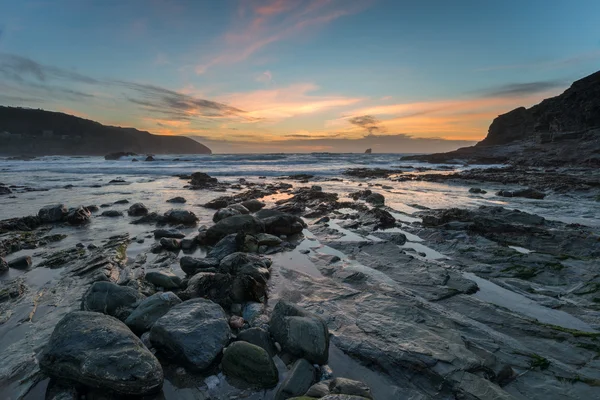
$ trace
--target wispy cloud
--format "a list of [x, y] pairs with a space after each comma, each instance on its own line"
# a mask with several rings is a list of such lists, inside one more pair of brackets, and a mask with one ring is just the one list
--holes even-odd
[[366, 130], [370, 134], [383, 131], [382, 127], [380, 125], [380, 121], [376, 118], [370, 115], [363, 115], [361, 116], [353, 117], [348, 120], [351, 124], [358, 126]]
[[27, 58], [11, 54], [0, 54], [0, 73], [7, 79], [15, 81], [24, 81], [29, 78], [34, 78], [41, 82], [45, 82], [51, 80], [60, 80], [71, 81], [80, 83], [93, 84], [100, 83], [96, 79], [89, 77], [74, 71], [43, 65]]
[[559, 88], [563, 88], [568, 85], [565, 81], [557, 80], [551, 80], [547, 81], [542, 81], [522, 83], [514, 83], [503, 85], [502, 86], [486, 90], [484, 94], [485, 97], [507, 97], [528, 96]]

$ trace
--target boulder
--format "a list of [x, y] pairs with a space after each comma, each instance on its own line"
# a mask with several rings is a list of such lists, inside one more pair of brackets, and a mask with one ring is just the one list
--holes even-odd
[[154, 323], [165, 314], [174, 306], [181, 303], [181, 299], [171, 292], [165, 292], [163, 293], [157, 293], [143, 300], [131, 313], [124, 322], [132, 331], [139, 335], [150, 330]]
[[365, 200], [366, 202], [371, 204], [375, 206], [383, 206], [385, 202], [385, 198], [382, 194], [374, 192], [366, 197]]
[[275, 400], [286, 400], [292, 397], [304, 395], [314, 383], [316, 378], [316, 371], [312, 364], [302, 358], [296, 361], [287, 375], [284, 381], [283, 381], [275, 395]]
[[123, 215], [124, 214], [120, 211], [116, 210], [108, 210], [103, 212], [102, 212], [101, 216], [108, 217], [122, 217]]
[[154, 232], [154, 236], [156, 239], [165, 238], [172, 238], [181, 239], [185, 237], [185, 234], [184, 234], [178, 230], [174, 229], [156, 229]]
[[198, 244], [197, 236], [192, 236], [194, 237], [190, 237], [182, 239], [181, 240], [181, 248], [184, 250], [190, 250], [195, 248]]
[[0, 195], [5, 195], [13, 193], [11, 192], [13, 191], [9, 188], [4, 186], [0, 186]]
[[244, 201], [240, 204], [251, 212], [255, 212], [261, 210], [266, 204], [257, 199], [251, 199]]
[[214, 178], [205, 173], [200, 172], [196, 172], [191, 175], [191, 185], [198, 188], [201, 188], [213, 186], [218, 183], [218, 182], [217, 178]]
[[339, 394], [357, 396], [369, 399], [373, 399], [370, 388], [366, 384], [362, 382], [349, 379], [345, 378], [334, 378], [329, 385], [329, 389], [331, 394]]
[[149, 211], [147, 207], [142, 203], [133, 203], [128, 210], [128, 215], [131, 216], [143, 216], [147, 215]]
[[144, 161], [146, 162], [150, 162], [155, 161], [155, 159], [152, 155], [148, 155], [145, 159]]
[[240, 332], [237, 336], [236, 340], [243, 341], [247, 342], [260, 347], [266, 350], [271, 357], [273, 357], [277, 354], [277, 350], [271, 338], [269, 333], [265, 330], [261, 328], [257, 327], [253, 327]]
[[272, 266], [272, 261], [265, 257], [259, 255], [241, 252], [236, 252], [222, 259], [219, 265], [220, 272], [235, 275], [246, 273], [247, 274], [254, 274], [250, 271], [262, 269], [266, 270], [267, 277], [269, 273], [268, 269]]
[[69, 224], [74, 225], [79, 225], [84, 224], [90, 221], [91, 213], [86, 209], [82, 206], [72, 209], [70, 209], [67, 215], [66, 219]]
[[129, 200], [125, 199], [120, 199], [122, 200], [118, 200], [113, 203], [114, 205], [118, 205], [127, 204], [129, 203]]
[[30, 256], [22, 256], [17, 258], [16, 258], [8, 262], [8, 266], [11, 268], [20, 270], [24, 270], [29, 269], [32, 265], [32, 260]]
[[485, 194], [488, 193], [484, 190], [480, 188], [476, 187], [473, 187], [469, 189], [469, 193], [476, 194]]
[[161, 287], [168, 290], [174, 289], [178, 289], [181, 284], [181, 278], [172, 273], [168, 272], [158, 271], [150, 271], [145, 274], [145, 280], [149, 282], [158, 287]]
[[64, 204], [56, 204], [54, 205], [49, 205], [45, 206], [38, 211], [38, 216], [42, 223], [50, 223], [59, 222], [67, 215], [68, 211]]
[[206, 271], [207, 269], [211, 269], [212, 272], [216, 271], [219, 265], [219, 260], [212, 258], [196, 258], [188, 256], [185, 256], [180, 259], [180, 266], [183, 271], [188, 275], [192, 276], [200, 272]]
[[174, 306], [164, 315], [155, 322], [150, 331], [150, 341], [162, 354], [191, 368], [199, 370], [205, 370], [213, 364], [229, 341], [231, 333], [224, 310], [217, 304], [205, 299], [193, 299]]
[[265, 232], [270, 234], [277, 235], [290, 235], [294, 234], [301, 233], [306, 226], [303, 220], [299, 217], [289, 214], [282, 213], [282, 214], [261, 219], [263, 220], [265, 227]]
[[263, 233], [255, 235], [255, 236], [258, 242], [258, 245], [261, 246], [265, 245], [266, 246], [272, 247], [280, 245], [283, 241], [277, 236], [269, 234]]
[[168, 211], [163, 215], [168, 223], [176, 224], [193, 225], [198, 221], [198, 217], [192, 212], [187, 210], [173, 209]]
[[130, 287], [120, 286], [110, 282], [104, 281], [99, 281], [91, 285], [82, 298], [81, 310], [86, 311], [92, 311], [107, 314], [115, 317], [124, 321], [145, 297], [136, 290]]
[[231, 344], [224, 353], [223, 358], [221, 363], [223, 372], [226, 376], [233, 377], [264, 388], [271, 388], [276, 386], [278, 382], [278, 371], [272, 359], [266, 350], [258, 346], [242, 341], [238, 341]]
[[229, 203], [226, 199], [222, 198], [218, 198], [212, 200], [208, 202], [203, 205], [205, 208], [214, 209], [218, 209], [222, 208], [227, 207]]
[[181, 247], [181, 243], [180, 240], [174, 238], [170, 238], [162, 237], [159, 242], [162, 247], [163, 248], [170, 251], [175, 251], [175, 252], [179, 251]]
[[212, 249], [207, 253], [207, 258], [213, 258], [219, 261], [225, 257], [233, 253], [237, 252], [239, 247], [238, 243], [237, 234], [233, 233], [226, 236], [222, 239], [218, 241]]
[[249, 214], [250, 212], [248, 209], [241, 204], [233, 204], [228, 206], [229, 209], [233, 209], [234, 210], [239, 211], [240, 214]]
[[125, 324], [115, 318], [94, 312], [74, 311], [63, 317], [56, 326], [39, 363], [41, 371], [55, 379], [75, 382], [90, 387], [111, 391], [124, 396], [137, 396], [153, 394], [160, 391], [164, 379], [161, 365], [156, 358], [130, 330]]
[[274, 308], [269, 325], [270, 332], [274, 339], [281, 345], [282, 349], [297, 357], [302, 357], [312, 363], [321, 365], [327, 363], [329, 350], [329, 332], [326, 323], [319, 317], [291, 303], [284, 301], [279, 301]]
[[0, 257], [0, 273], [8, 271], [9, 267], [9, 265], [7, 262], [4, 258]]
[[235, 215], [220, 221], [215, 225], [210, 227], [207, 231], [206, 239], [208, 244], [214, 244], [226, 236], [235, 233], [242, 232], [252, 234], [262, 233], [265, 229], [263, 222], [251, 215]]
[[217, 211], [213, 216], [212, 220], [216, 223], [222, 220], [235, 215], [239, 215], [243, 214], [239, 211], [235, 209], [228, 207], [224, 208], [222, 208]]
[[183, 197], [178, 196], [167, 200], [168, 203], [172, 203], [181, 204], [186, 203], [186, 199]]
[[503, 197], [518, 197], [541, 200], [545, 198], [546, 194], [537, 190], [530, 188], [525, 189], [517, 190], [516, 191], [500, 190], [496, 195]]
[[186, 290], [181, 294], [182, 298], [196, 298], [200, 297], [207, 298], [228, 309], [232, 304], [248, 302], [265, 302], [268, 286], [264, 278], [255, 279], [251, 274], [241, 274], [237, 276], [233, 276], [229, 274], [205, 272], [200, 272], [193, 276], [189, 281]]

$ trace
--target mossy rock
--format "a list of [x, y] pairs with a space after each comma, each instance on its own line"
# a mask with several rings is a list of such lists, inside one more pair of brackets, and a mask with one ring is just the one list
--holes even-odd
[[276, 386], [278, 382], [278, 371], [272, 359], [266, 350], [258, 346], [243, 341], [239, 341], [231, 344], [226, 350], [223, 356], [222, 363], [222, 368], [225, 375], [243, 380], [251, 384], [266, 388], [271, 388]]

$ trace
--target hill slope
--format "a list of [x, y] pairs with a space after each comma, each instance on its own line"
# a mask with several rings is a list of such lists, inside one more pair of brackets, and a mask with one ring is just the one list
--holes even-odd
[[0, 155], [104, 155], [108, 153], [122, 151], [140, 153], [167, 154], [211, 154], [211, 149], [187, 137], [157, 135], [131, 128], [125, 128], [103, 125], [97, 122], [62, 113], [31, 109], [0, 106]]
[[506, 162], [525, 165], [600, 165], [600, 71], [575, 82], [561, 95], [547, 99], [528, 109], [521, 107], [499, 116], [491, 124], [486, 138], [474, 146], [459, 149], [454, 152], [411, 156], [404, 158], [432, 162], [447, 162], [455, 160], [483, 163]]

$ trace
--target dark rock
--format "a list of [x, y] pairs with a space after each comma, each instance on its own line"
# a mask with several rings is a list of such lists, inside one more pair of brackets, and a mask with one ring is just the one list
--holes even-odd
[[217, 211], [213, 216], [212, 220], [216, 223], [222, 220], [235, 215], [239, 215], [243, 214], [241, 212], [237, 210], [232, 208], [226, 207], [227, 208], [222, 208]]
[[208, 244], [214, 244], [229, 234], [241, 232], [255, 234], [264, 232], [265, 228], [263, 223], [257, 218], [251, 215], [235, 215], [220, 221], [215, 225], [208, 229], [206, 239]]
[[0, 257], [0, 273], [8, 271], [9, 267], [9, 265], [7, 262], [4, 258]]
[[177, 210], [173, 209], [166, 212], [164, 216], [169, 223], [177, 224], [190, 225], [197, 224], [198, 218], [193, 212], [185, 210]]
[[176, 295], [171, 292], [166, 292], [162, 293], [157, 293], [143, 300], [132, 312], [124, 322], [130, 329], [138, 335], [150, 330], [153, 325], [158, 319], [164, 315], [174, 306], [181, 303], [181, 301]]
[[240, 204], [243, 206], [251, 212], [255, 212], [261, 210], [265, 205], [266, 204], [257, 199], [250, 199], [245, 201], [244, 201]]
[[373, 192], [368, 189], [360, 191], [354, 192], [349, 194], [349, 197], [355, 200], [363, 200], [367, 202], [376, 206], [383, 206], [385, 202], [385, 197], [378, 193]]
[[125, 324], [115, 318], [98, 313], [90, 312], [76, 311], [68, 314], [59, 321], [40, 360], [40, 369], [47, 375], [57, 379], [76, 382], [89, 387], [107, 390], [126, 396], [136, 396], [152, 394], [160, 391], [163, 383], [163, 373], [161, 365], [155, 357], [129, 329]]
[[85, 206], [85, 207], [88, 211], [94, 213], [92, 212], [96, 212], [99, 211], [99, 207], [95, 205], [87, 205], [89, 206]]
[[69, 210], [66, 219], [69, 224], [74, 225], [81, 225], [89, 222], [90, 220], [91, 214], [88, 210], [81, 206], [74, 209]]
[[295, 362], [285, 379], [280, 386], [275, 396], [275, 400], [285, 400], [292, 397], [304, 395], [314, 383], [316, 378], [316, 371], [312, 364], [302, 358]]
[[176, 252], [180, 250], [181, 246], [181, 244], [180, 240], [174, 238], [170, 238], [162, 237], [159, 242], [162, 247], [167, 250]]
[[277, 350], [271, 338], [269, 333], [263, 329], [257, 327], [253, 327], [245, 330], [239, 333], [236, 340], [244, 341], [260, 347], [266, 350], [271, 357], [276, 356]]
[[234, 253], [238, 251], [239, 245], [238, 234], [233, 233], [226, 236], [222, 239], [217, 242], [212, 249], [208, 252], [207, 257], [216, 259], [220, 261], [227, 256]]
[[347, 170], [342, 174], [355, 177], [362, 178], [387, 178], [392, 175], [401, 174], [403, 171], [395, 169], [370, 168], [369, 168], [352, 168]]
[[117, 205], [128, 204], [129, 202], [129, 200], [125, 199], [120, 199], [122, 200], [118, 200], [113, 203], [113, 204]]
[[236, 252], [222, 259], [219, 265], [220, 272], [234, 275], [241, 274], [246, 274], [254, 276], [257, 279], [261, 279], [265, 278], [268, 279], [269, 275], [269, 269], [272, 263], [270, 259], [254, 254], [240, 252]]
[[395, 218], [387, 211], [380, 208], [374, 208], [368, 210], [360, 215], [359, 219], [362, 224], [367, 225], [374, 225], [374, 229], [383, 229], [390, 228], [395, 226], [396, 222]]
[[301, 233], [306, 226], [303, 220], [299, 217], [289, 214], [281, 213], [281, 214], [269, 217], [262, 219], [265, 226], [265, 231], [266, 233], [279, 236], [280, 235], [290, 235], [294, 234]]
[[239, 211], [240, 214], [249, 214], [250, 212], [248, 209], [241, 204], [232, 204], [227, 207], [229, 208], [238, 211]]
[[195, 188], [206, 188], [211, 187], [217, 184], [218, 182], [217, 178], [210, 177], [209, 175], [201, 172], [196, 172], [191, 175], [191, 185]]
[[205, 208], [214, 209], [220, 209], [228, 206], [229, 202], [226, 200], [222, 198], [219, 198], [211, 200], [203, 205]]
[[182, 250], [190, 250], [195, 248], [198, 244], [197, 236], [195, 237], [185, 238], [181, 240], [181, 246]]
[[132, 205], [131, 205], [129, 209], [128, 210], [128, 215], [131, 216], [143, 216], [147, 215], [149, 211], [147, 207], [142, 203], [136, 203]]
[[185, 256], [180, 259], [180, 266], [183, 271], [188, 275], [192, 276], [200, 272], [206, 271], [207, 269], [211, 269], [215, 272], [219, 265], [219, 260], [212, 258], [194, 258], [189, 256]]
[[182, 197], [179, 196], [177, 197], [172, 198], [166, 201], [169, 203], [176, 203], [181, 204], [186, 203], [186, 199]]
[[165, 238], [170, 238], [181, 239], [185, 237], [185, 234], [184, 234], [178, 230], [174, 229], [156, 229], [154, 232], [154, 236], [156, 239]]
[[13, 191], [9, 188], [4, 186], [0, 186], [0, 195], [5, 195], [13, 193], [11, 192]]
[[306, 311], [295, 305], [285, 301], [279, 301], [275, 307], [272, 314], [269, 326], [270, 332], [275, 340], [282, 346], [282, 349], [298, 357], [302, 357], [315, 364], [326, 364], [328, 359], [329, 347], [329, 332], [326, 323], [319, 317]]
[[22, 256], [17, 258], [16, 258], [8, 262], [8, 266], [11, 268], [20, 270], [24, 270], [29, 269], [32, 265], [32, 260], [30, 256]]
[[540, 200], [545, 198], [545, 193], [536, 190], [531, 188], [527, 188], [529, 189], [525, 189], [514, 191], [502, 190], [496, 193], [498, 196], [505, 197], [520, 197]]
[[152, 155], [148, 155], [144, 161], [149, 162], [155, 161], [155, 159]]
[[116, 210], [108, 210], [103, 212], [102, 212], [101, 216], [108, 217], [122, 217], [123, 215], [124, 214], [120, 211]]
[[150, 271], [145, 274], [145, 279], [156, 286], [161, 287], [167, 290], [176, 289], [180, 288], [181, 282], [181, 278], [171, 273], [164, 272], [160, 271]]
[[267, 246], [272, 247], [280, 245], [282, 241], [279, 237], [274, 235], [263, 233], [255, 235], [259, 246]]
[[105, 160], [118, 160], [122, 157], [137, 156], [137, 154], [132, 152], [116, 152], [114, 153], [110, 153], [104, 156]]
[[83, 297], [81, 305], [81, 310], [86, 311], [91, 311], [108, 314], [124, 321], [139, 304], [146, 297], [131, 287], [119, 286], [113, 283], [104, 281], [100, 281], [94, 283], [86, 292]]
[[195, 299], [184, 302], [173, 307], [163, 316], [156, 321], [150, 330], [150, 341], [165, 356], [176, 360], [193, 369], [204, 370], [213, 364], [229, 341], [231, 333], [224, 310], [217, 304], [205, 299]]
[[111, 180], [107, 183], [112, 184], [126, 183], [127, 182], [123, 179], [119, 178]]
[[38, 216], [43, 223], [49, 223], [60, 222], [67, 215], [68, 211], [64, 204], [57, 204], [55, 205], [49, 205], [42, 208], [38, 211]]
[[480, 188], [474, 187], [469, 189], [469, 193], [478, 194], [485, 194], [488, 192]]
[[331, 394], [341, 394], [346, 395], [357, 396], [369, 399], [373, 399], [370, 388], [362, 382], [348, 379], [344, 378], [335, 378], [330, 382], [329, 387]]
[[273, 361], [265, 349], [243, 341], [233, 342], [226, 350], [221, 363], [224, 374], [228, 376], [244, 380], [245, 382], [265, 388], [270, 388], [276, 386], [278, 382], [278, 371]]

